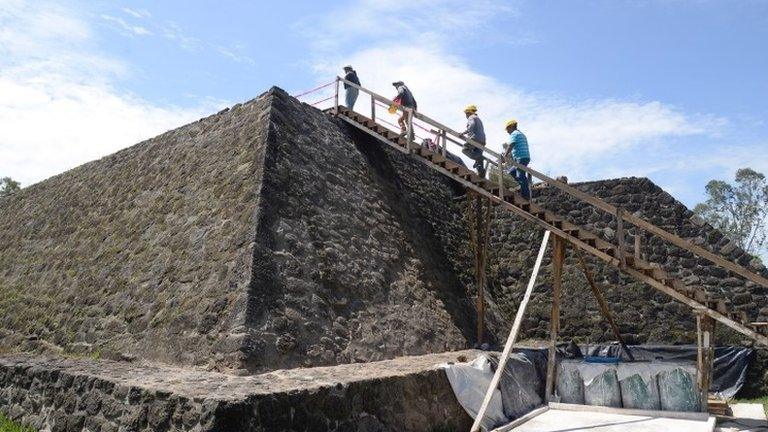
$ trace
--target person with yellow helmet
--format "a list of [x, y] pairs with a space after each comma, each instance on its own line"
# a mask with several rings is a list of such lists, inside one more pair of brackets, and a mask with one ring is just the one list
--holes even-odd
[[[512, 159], [519, 164], [526, 166], [530, 163], [530, 155], [529, 148], [526, 136], [522, 132], [518, 130], [518, 121], [513, 119], [506, 122], [505, 129], [509, 136], [507, 143], [505, 143], [505, 151], [503, 154], [503, 160], [507, 160], [511, 154]], [[520, 185], [521, 196], [529, 200], [531, 196], [526, 172], [513, 166], [508, 172]]]
[[[460, 134], [464, 138], [472, 140], [484, 146], [486, 141], [483, 124], [477, 113], [477, 108], [473, 103], [465, 107], [464, 112], [467, 119], [467, 123], [466, 130]], [[475, 147], [468, 143], [465, 143], [462, 153], [475, 161], [474, 167], [480, 177], [485, 177], [485, 171], [483, 153], [482, 149]]]

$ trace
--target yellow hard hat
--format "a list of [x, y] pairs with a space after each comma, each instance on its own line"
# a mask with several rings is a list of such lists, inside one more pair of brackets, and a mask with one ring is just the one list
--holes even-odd
[[464, 111], [465, 113], [470, 112], [475, 113], [473, 112], [477, 112], [477, 108], [476, 105], [472, 104], [465, 106]]
[[505, 129], [506, 129], [512, 126], [517, 126], [518, 122], [516, 121], [518, 120], [512, 119], [508, 121], [507, 121], [505, 125]]

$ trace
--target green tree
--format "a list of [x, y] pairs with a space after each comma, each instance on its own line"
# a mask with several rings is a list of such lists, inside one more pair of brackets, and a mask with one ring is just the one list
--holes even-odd
[[10, 195], [20, 190], [20, 183], [16, 181], [9, 177], [3, 177], [0, 181], [0, 197], [5, 197]]
[[711, 180], [706, 186], [707, 200], [693, 208], [695, 212], [724, 233], [748, 253], [755, 256], [763, 255], [766, 251], [767, 242], [768, 204], [768, 184], [765, 175], [749, 168], [743, 168], [736, 171], [735, 183], [731, 184], [720, 180]]

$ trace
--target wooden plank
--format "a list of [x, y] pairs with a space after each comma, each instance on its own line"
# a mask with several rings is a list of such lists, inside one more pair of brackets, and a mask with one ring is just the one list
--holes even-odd
[[625, 353], [632, 362], [634, 358], [620, 334], [619, 330], [613, 319], [606, 301], [602, 292], [595, 282], [592, 274], [588, 267], [583, 255], [580, 250], [576, 247], [576, 253], [583, 272], [594, 295], [598, 303], [600, 309], [603, 316], [610, 326], [615, 338], [619, 343]]
[[699, 387], [700, 393], [701, 412], [708, 412], [708, 399], [709, 389], [712, 377], [712, 369], [714, 358], [713, 335], [714, 337], [714, 320], [709, 316], [702, 314], [696, 314], [697, 332], [697, 383]]
[[475, 432], [479, 431], [482, 420], [495, 392], [505, 368], [508, 358], [515, 343], [522, 323], [522, 319], [527, 308], [544, 255], [550, 235], [550, 231], [545, 231], [535, 263], [529, 282], [517, 312], [509, 335], [502, 353], [494, 376], [486, 392], [485, 397], [471, 428], [471, 432]]
[[[422, 163], [461, 184], [468, 189], [484, 195], [496, 203], [520, 217], [541, 227], [565, 239], [572, 244], [604, 261], [611, 266], [619, 267], [618, 260], [599, 249], [590, 245], [586, 242], [530, 214], [513, 204], [516, 200], [515, 194], [511, 194], [507, 200], [502, 200], [497, 196], [459, 177], [453, 172], [422, 158], [416, 158]], [[689, 298], [672, 288], [648, 276], [633, 268], [627, 267], [624, 271], [632, 277], [649, 285], [683, 303], [697, 311], [702, 311], [716, 320], [768, 347], [768, 336], [760, 334], [740, 323]], [[369, 133], [378, 139], [402, 152], [408, 153], [401, 148], [351, 120], [341, 115], [342, 119], [364, 131]]]
[[[623, 219], [675, 245], [702, 257], [714, 263], [765, 287], [768, 287], [768, 279], [707, 250], [702, 247], [662, 229], [630, 213], [623, 213]], [[506, 161], [519, 169], [521, 169], [546, 182], [551, 186], [558, 188], [575, 197], [611, 214], [616, 214], [617, 208], [598, 198], [585, 193], [565, 183], [560, 182], [526, 166], [520, 164], [513, 160]]]
[[636, 261], [640, 261], [642, 256], [641, 251], [641, 240], [640, 231], [638, 228], [637, 230], [634, 237], [634, 256]]
[[512, 430], [516, 427], [521, 425], [542, 414], [549, 410], [549, 406], [546, 405], [535, 409], [515, 420], [508, 424], [495, 429], [490, 432], [508, 432]]
[[367, 132], [374, 137], [403, 153], [408, 154], [408, 151], [390, 141], [384, 137], [378, 134], [374, 133], [370, 130], [343, 115], [338, 117], [356, 127], [362, 130]]
[[553, 238], [552, 265], [552, 304], [550, 326], [550, 343], [548, 356], [547, 373], [545, 400], [549, 403], [554, 392], [554, 388], [556, 368], [556, 350], [557, 338], [560, 326], [560, 305], [562, 285], [562, 276], [566, 245], [565, 240], [559, 237]]
[[617, 229], [616, 234], [618, 241], [618, 257], [620, 262], [621, 268], [626, 268], [625, 247], [625, 237], [623, 215], [623, 211], [621, 207], [618, 207], [616, 213], [617, 225]]
[[476, 301], [477, 317], [477, 340], [478, 344], [482, 344], [484, 329], [485, 305], [484, 295], [483, 274], [485, 266], [483, 254], [485, 249], [484, 234], [482, 206], [484, 201], [480, 195], [476, 195], [474, 206], [475, 208], [475, 230], [476, 228], [475, 268], [477, 297]]

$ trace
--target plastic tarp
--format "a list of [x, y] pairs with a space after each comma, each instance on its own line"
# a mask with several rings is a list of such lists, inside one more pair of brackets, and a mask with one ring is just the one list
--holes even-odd
[[[518, 349], [511, 354], [505, 366], [498, 388], [495, 392], [482, 423], [482, 428], [487, 431], [505, 424], [527, 413], [543, 404], [547, 359], [547, 350], [535, 349]], [[442, 365], [459, 403], [472, 418], [476, 417], [488, 387], [498, 366], [498, 352], [487, 352], [468, 363], [446, 364]]]
[[[499, 387], [502, 395], [502, 404], [505, 415], [511, 419], [517, 418], [542, 405], [546, 374], [547, 355], [545, 351], [537, 350], [525, 350], [518, 352], [512, 353], [506, 364]], [[489, 357], [495, 372], [498, 367], [498, 357], [494, 355]]]
[[[468, 363], [447, 364], [443, 365], [447, 377], [459, 403], [472, 418], [476, 418], [494, 374], [489, 358], [482, 355]], [[502, 402], [502, 392], [496, 389], [484, 416], [481, 426], [485, 431], [491, 430], [498, 425], [506, 424], [510, 421], [504, 413]]]

